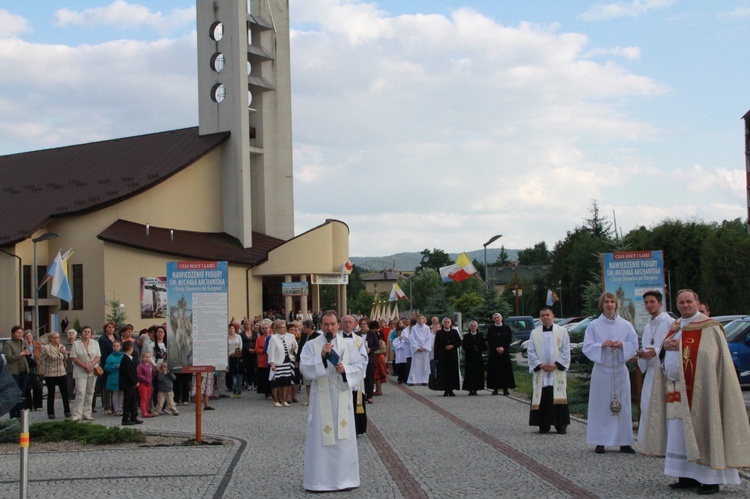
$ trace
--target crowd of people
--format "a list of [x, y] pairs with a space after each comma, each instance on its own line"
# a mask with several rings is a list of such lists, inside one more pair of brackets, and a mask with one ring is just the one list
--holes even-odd
[[[42, 380], [47, 381], [47, 417], [55, 419], [55, 393], [59, 391], [65, 417], [75, 420], [91, 420], [97, 411], [97, 386], [104, 415], [122, 416], [122, 425], [142, 424], [142, 419], [167, 414], [179, 415], [177, 405], [187, 405], [200, 391], [205, 410], [213, 410], [209, 400], [221, 397], [241, 398], [244, 391], [256, 391], [278, 408], [310, 404], [305, 459], [305, 488], [309, 490], [339, 490], [359, 486], [350, 473], [322, 478], [319, 469], [339, 463], [356, 464], [356, 436], [367, 432], [366, 406], [383, 394], [382, 386], [390, 373], [398, 384], [425, 385], [452, 398], [459, 389], [474, 397], [487, 388], [492, 395], [509, 395], [515, 384], [511, 354], [512, 332], [497, 312], [484, 335], [472, 320], [462, 335], [451, 319], [417, 315], [409, 319], [381, 321], [329, 311], [317, 314], [290, 314], [295, 320], [287, 321], [283, 313], [229, 322], [227, 330], [227, 365], [197, 385], [194, 375], [170, 372], [165, 324], [155, 325], [134, 336], [131, 324], [116, 330], [115, 322], [104, 323], [101, 336], [94, 341], [92, 327], [66, 331], [66, 341], [55, 331], [36, 341], [31, 332], [14, 325], [5, 347], [6, 365], [24, 398], [10, 410], [11, 417], [18, 417], [22, 409], [42, 410]], [[721, 484], [739, 484], [738, 467], [750, 467], [750, 430], [738, 381], [720, 324], [701, 313], [697, 293], [682, 289], [676, 299], [681, 318], [675, 321], [663, 311], [660, 291], [647, 291], [642, 298], [650, 317], [640, 341], [631, 323], [619, 316], [617, 296], [605, 292], [599, 299], [600, 316], [588, 325], [581, 350], [593, 363], [589, 393], [587, 442], [600, 455], [609, 447], [619, 447], [620, 453], [635, 454], [632, 425], [631, 380], [626, 363], [635, 358], [644, 376], [638, 437], [643, 454], [665, 456], [665, 474], [679, 478], [669, 486], [676, 489], [696, 487], [699, 494], [717, 493]], [[528, 365], [533, 389], [528, 423], [546, 435], [553, 426], [558, 434], [565, 434], [570, 423], [567, 400], [567, 374], [571, 360], [568, 331], [554, 323], [554, 310], [544, 306], [540, 311], [540, 325], [532, 331], [528, 344]], [[343, 426], [331, 431], [336, 420]]]

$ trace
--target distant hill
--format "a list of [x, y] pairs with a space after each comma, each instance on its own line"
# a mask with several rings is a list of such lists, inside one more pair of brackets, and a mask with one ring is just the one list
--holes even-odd
[[[413, 271], [419, 264], [422, 257], [420, 252], [405, 252], [388, 256], [372, 257], [352, 257], [351, 259], [354, 264], [363, 269], [371, 271], [379, 271], [387, 269], [391, 269], [397, 271]], [[500, 248], [487, 248], [487, 263], [490, 264], [496, 261], [500, 253]], [[470, 259], [483, 262], [484, 255], [484, 249], [466, 252]], [[506, 249], [510, 260], [517, 260], [517, 255], [519, 250]], [[449, 253], [449, 255], [454, 261], [458, 257], [459, 253]]]

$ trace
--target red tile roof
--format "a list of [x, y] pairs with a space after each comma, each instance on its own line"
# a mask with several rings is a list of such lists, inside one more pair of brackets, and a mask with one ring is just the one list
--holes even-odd
[[54, 218], [80, 214], [97, 210], [143, 192], [192, 164], [229, 138], [229, 132], [200, 136], [197, 127], [183, 129], [125, 138], [17, 154], [0, 156], [0, 247], [10, 246], [27, 238]]
[[255, 232], [252, 233], [252, 248], [244, 248], [238, 239], [224, 233], [206, 233], [178, 230], [173, 230], [173, 238], [168, 228], [150, 226], [147, 233], [145, 225], [122, 220], [118, 220], [98, 235], [99, 239], [105, 241], [143, 250], [172, 255], [183, 259], [192, 260], [226, 261], [237, 264], [253, 266], [266, 260], [269, 252], [286, 241]]

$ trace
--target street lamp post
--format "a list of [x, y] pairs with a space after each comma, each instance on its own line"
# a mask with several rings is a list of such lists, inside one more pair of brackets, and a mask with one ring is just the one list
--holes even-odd
[[491, 237], [487, 242], [483, 244], [484, 254], [483, 252], [484, 258], [485, 284], [487, 287], [489, 283], [488, 280], [487, 255], [487, 246], [489, 245], [501, 237], [503, 235], [496, 235]]
[[58, 233], [51, 233], [46, 233], [36, 238], [32, 238], [33, 246], [33, 277], [34, 299], [34, 319], [33, 324], [34, 338], [39, 339], [39, 306], [38, 302], [39, 298], [38, 296], [39, 288], [38, 272], [37, 263], [37, 243], [60, 237]]

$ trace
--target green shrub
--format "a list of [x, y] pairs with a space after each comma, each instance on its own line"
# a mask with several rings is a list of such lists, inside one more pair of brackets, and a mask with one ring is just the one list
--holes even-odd
[[30, 437], [32, 442], [59, 442], [65, 440], [77, 441], [84, 444], [101, 445], [106, 445], [120, 443], [141, 443], [146, 441], [145, 435], [138, 430], [129, 428], [109, 427], [95, 424], [76, 422], [68, 420], [62, 421], [33, 423], [30, 427]]

